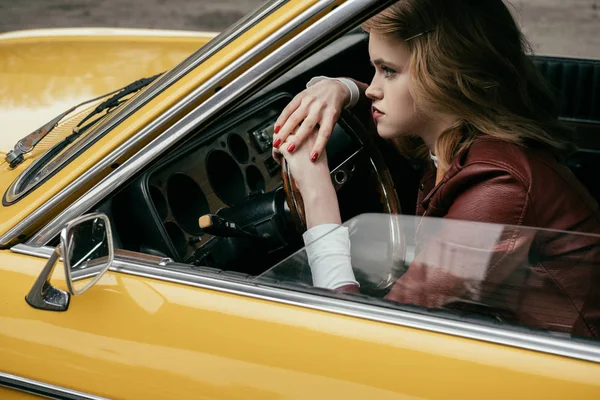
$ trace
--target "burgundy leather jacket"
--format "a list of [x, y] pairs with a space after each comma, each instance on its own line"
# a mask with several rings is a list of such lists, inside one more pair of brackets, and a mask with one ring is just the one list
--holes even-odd
[[[435, 186], [435, 172], [428, 173], [422, 178], [418, 198], [417, 215], [466, 220], [507, 225], [498, 242], [486, 255], [488, 262], [482, 265], [480, 256], [466, 257], [454, 262], [462, 272], [458, 274], [437, 264], [448, 251], [448, 242], [479, 255], [469, 245], [478, 235], [478, 230], [437, 232], [430, 236], [406, 272], [395, 283], [385, 298], [405, 303], [436, 308], [488, 307], [519, 325], [568, 333], [578, 336], [600, 337], [600, 236], [569, 234], [552, 230], [600, 234], [600, 214], [598, 204], [566, 166], [558, 162], [552, 153], [541, 148], [524, 147], [488, 137], [480, 137], [465, 154], [456, 158], [439, 183]], [[469, 271], [479, 273], [479, 282], [469, 282], [464, 277]], [[524, 227], [546, 228], [550, 231], [531, 230]]]

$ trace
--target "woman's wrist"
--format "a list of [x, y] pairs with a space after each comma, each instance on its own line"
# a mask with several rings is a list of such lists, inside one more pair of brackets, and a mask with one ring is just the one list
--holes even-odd
[[344, 108], [351, 108], [355, 106], [359, 100], [361, 95], [361, 91], [359, 87], [355, 81], [349, 78], [335, 78], [324, 76], [313, 77], [307, 84], [306, 87], [308, 88], [312, 86], [321, 81], [326, 80], [334, 82], [338, 84], [343, 89], [345, 93]]
[[326, 224], [341, 224], [341, 220], [337, 196], [334, 188], [330, 181], [326, 184], [320, 185], [313, 185], [305, 190], [301, 191], [305, 211], [307, 227], [309, 229], [315, 226]]

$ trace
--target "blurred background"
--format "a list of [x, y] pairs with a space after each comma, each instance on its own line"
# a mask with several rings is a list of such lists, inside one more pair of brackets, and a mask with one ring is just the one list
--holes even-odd
[[[221, 31], [244, 15], [260, 6], [265, 0], [23, 0], [19, 2], [15, 0], [0, 0], [0, 33], [10, 31], [28, 29], [74, 27], [121, 27], [208, 31]], [[553, 55], [600, 59], [600, 0], [511, 0], [510, 5], [537, 54]]]

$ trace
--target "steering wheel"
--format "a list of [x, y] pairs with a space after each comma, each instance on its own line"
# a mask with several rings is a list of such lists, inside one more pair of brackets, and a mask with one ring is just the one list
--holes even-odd
[[[365, 185], [371, 187], [377, 197], [372, 203], [378, 202], [379, 210], [366, 210], [368, 212], [376, 212], [392, 214], [401, 214], [400, 203], [389, 168], [375, 140], [374, 134], [369, 132], [357, 117], [349, 112], [345, 111], [333, 132], [327, 146], [327, 150], [331, 179], [337, 193], [343, 220], [356, 215], [344, 215], [344, 210], [350, 202], [351, 211], [362, 213], [366, 211], [360, 209], [360, 203], [356, 208], [357, 196], [343, 197], [342, 192], [357, 179], [362, 178], [363, 182], [358, 182], [361, 188]], [[390, 232], [389, 259], [394, 261], [390, 267], [389, 273], [379, 283], [375, 284], [375, 289], [387, 289], [397, 280], [400, 268], [398, 264], [404, 263], [405, 243], [402, 226], [400, 226], [399, 219], [390, 218]], [[305, 209], [301, 195], [285, 160], [283, 160], [281, 173], [286, 200], [293, 222], [298, 233], [302, 234], [307, 230]], [[336, 156], [329, 158], [331, 151], [337, 152]], [[346, 147], [340, 151], [339, 147]]]

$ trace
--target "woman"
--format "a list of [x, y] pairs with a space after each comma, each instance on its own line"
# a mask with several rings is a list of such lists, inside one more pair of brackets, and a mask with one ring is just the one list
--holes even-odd
[[[307, 243], [341, 223], [336, 195], [330, 180], [324, 148], [342, 107], [359, 107], [367, 97], [379, 136], [394, 142], [403, 154], [418, 158], [431, 167], [423, 177], [417, 205], [417, 215], [600, 234], [600, 214], [596, 203], [560, 160], [573, 147], [569, 131], [557, 121], [550, 91], [525, 53], [525, 40], [503, 0], [401, 0], [368, 21], [362, 27], [370, 33], [369, 51], [375, 74], [370, 85], [348, 80], [316, 79], [283, 110], [275, 125], [274, 150], [286, 158], [304, 201], [308, 230], [303, 237]], [[558, 324], [568, 331], [577, 325], [577, 334], [599, 336], [596, 304], [590, 297], [598, 282], [592, 282], [597, 270], [593, 265], [571, 269], [568, 264], [552, 262], [568, 253], [571, 265], [582, 258], [600, 260], [597, 240], [585, 235], [575, 241], [557, 234], [543, 243], [535, 243], [537, 262], [506, 264], [507, 253], [531, 252], [532, 243], [510, 234], [494, 251], [494, 263], [485, 272], [483, 285], [491, 288], [477, 299], [484, 302], [498, 295], [495, 284], [545, 288], [544, 294], [534, 292], [520, 293], [517, 299], [506, 299], [527, 325], [547, 328]], [[465, 298], [465, 285], [456, 284], [457, 277], [444, 272], [424, 271], [428, 266], [417, 258], [388, 294], [389, 299], [430, 307], [442, 307], [449, 298]], [[359, 292], [349, 261], [348, 231], [337, 229], [329, 235], [327, 245], [315, 248], [309, 256], [315, 285], [337, 290]], [[540, 321], [535, 309], [541, 303], [570, 310], [558, 321]]]

